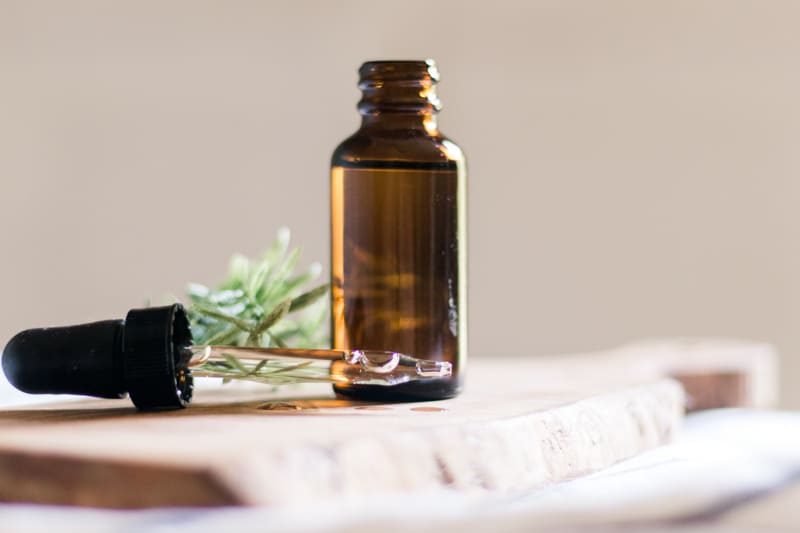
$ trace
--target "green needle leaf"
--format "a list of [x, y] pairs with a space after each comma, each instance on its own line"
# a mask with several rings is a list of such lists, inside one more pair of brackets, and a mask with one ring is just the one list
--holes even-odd
[[233, 316], [227, 314], [217, 308], [211, 306], [203, 303], [198, 302], [192, 305], [194, 311], [199, 313], [234, 325], [243, 330], [248, 331], [252, 328], [252, 324], [249, 322], [240, 318]]
[[327, 293], [330, 284], [324, 284], [298, 296], [291, 301], [291, 306], [288, 312], [295, 312], [310, 306]]
[[225, 361], [233, 368], [244, 374], [248, 374], [250, 371], [243, 365], [239, 359], [235, 357], [228, 354], [223, 354]]
[[256, 375], [261, 371], [261, 369], [269, 363], [269, 360], [266, 360], [266, 359], [261, 361], [255, 366], [251, 372], [251, 374]]
[[266, 373], [268, 375], [274, 375], [293, 371], [307, 367], [313, 364], [315, 361], [306, 361], [304, 362], [279, 368]]
[[254, 335], [260, 334], [266, 331], [275, 324], [286, 316], [289, 312], [292, 304], [292, 300], [285, 300], [276, 306], [262, 321], [257, 324], [253, 330]]
[[210, 337], [202, 344], [216, 345], [217, 344], [228, 345], [232, 344], [236, 337], [240, 332], [241, 330], [235, 326], [231, 326]]
[[282, 338], [282, 337], [275, 335], [271, 335], [271, 340], [275, 345], [276, 346], [282, 348], [286, 348], [288, 347], [286, 343]]

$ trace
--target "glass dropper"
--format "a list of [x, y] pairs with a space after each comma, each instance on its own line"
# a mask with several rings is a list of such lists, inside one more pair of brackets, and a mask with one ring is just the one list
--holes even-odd
[[[207, 345], [185, 346], [182, 351], [183, 359], [194, 376], [223, 378], [223, 380], [247, 380], [276, 385], [311, 382], [342, 384], [390, 386], [415, 381], [449, 377], [453, 371], [451, 362], [422, 360], [399, 352], [371, 350], [306, 349], [246, 347]], [[344, 361], [344, 365], [330, 365], [336, 361]]]
[[71, 326], [27, 329], [15, 335], [3, 349], [0, 365], [9, 382], [22, 391], [37, 394], [76, 394], [107, 398], [121, 398], [127, 393], [136, 407], [143, 411], [160, 411], [187, 407], [193, 399], [193, 376], [215, 377], [230, 380], [248, 380], [274, 385], [310, 382], [344, 385], [373, 385], [389, 387], [405, 383], [445, 378], [453, 374], [450, 362], [423, 360], [393, 351], [269, 348], [208, 345], [193, 345], [188, 318], [180, 303], [167, 306], [130, 310], [124, 320], [111, 320]]

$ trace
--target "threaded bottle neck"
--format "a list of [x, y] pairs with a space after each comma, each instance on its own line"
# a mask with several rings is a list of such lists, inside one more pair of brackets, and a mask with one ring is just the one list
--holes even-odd
[[433, 60], [396, 61], [372, 61], [364, 63], [359, 70], [360, 78], [358, 85], [362, 92], [362, 97], [358, 104], [358, 111], [366, 117], [378, 115], [399, 115], [431, 117], [439, 111], [440, 103], [437, 97], [435, 86], [439, 79], [439, 73]]

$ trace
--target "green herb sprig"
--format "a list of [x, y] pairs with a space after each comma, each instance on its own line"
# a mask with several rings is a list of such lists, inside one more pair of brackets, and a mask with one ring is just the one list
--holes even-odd
[[[328, 345], [327, 326], [328, 307], [322, 298], [328, 293], [329, 284], [324, 284], [308, 289], [308, 285], [320, 276], [321, 268], [318, 263], [312, 264], [304, 274], [294, 274], [302, 250], [298, 247], [289, 249], [290, 235], [288, 228], [281, 228], [271, 247], [257, 261], [238, 254], [231, 258], [227, 277], [215, 290], [200, 284], [189, 284], [187, 291], [190, 302], [189, 313], [195, 344], [219, 344], [236, 346], [313, 348]], [[236, 365], [229, 361], [232, 371], [236, 371]]]

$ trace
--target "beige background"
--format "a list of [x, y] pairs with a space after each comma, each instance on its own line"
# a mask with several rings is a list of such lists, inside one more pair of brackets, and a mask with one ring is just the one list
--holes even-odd
[[645, 336], [733, 336], [774, 342], [783, 352], [784, 402], [800, 408], [800, 392], [790, 386], [800, 378], [800, 234], [800, 100], [800, 4], [794, 2], [622, 1], [364, 2], [13, 2], [1, 0], [0, 13], [0, 339], [22, 328], [120, 316], [149, 297], [180, 292], [186, 281], [213, 282], [222, 275], [231, 252], [259, 253], [280, 225], [290, 225], [308, 260], [328, 260], [327, 164], [332, 147], [357, 126], [355, 72], [361, 61], [372, 58], [436, 58], [443, 72], [441, 128], [461, 144], [470, 161], [470, 335], [472, 355], [535, 354], [602, 348]]

